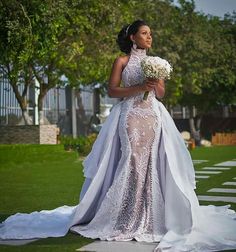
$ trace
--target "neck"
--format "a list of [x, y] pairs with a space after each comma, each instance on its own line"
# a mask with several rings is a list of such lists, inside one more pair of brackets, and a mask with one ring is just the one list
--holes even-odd
[[146, 54], [146, 49], [144, 48], [133, 48], [132, 46], [131, 50], [131, 54], [139, 56], [145, 56]]

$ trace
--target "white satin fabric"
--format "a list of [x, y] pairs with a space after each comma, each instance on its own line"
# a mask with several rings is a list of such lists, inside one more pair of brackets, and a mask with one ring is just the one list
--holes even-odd
[[[85, 237], [98, 238], [102, 240], [133, 240], [151, 242], [158, 242], [155, 251], [171, 251], [175, 252], [182, 251], [216, 251], [228, 249], [236, 249], [236, 212], [229, 209], [230, 205], [218, 207], [212, 205], [206, 206], [200, 206], [194, 190], [196, 186], [194, 169], [190, 155], [179, 132], [166, 108], [150, 92], [148, 102], [154, 113], [149, 115], [156, 119], [158, 130], [153, 129], [155, 134], [153, 145], [151, 151], [151, 159], [148, 165], [150, 169], [148, 177], [150, 181], [146, 185], [144, 197], [140, 202], [145, 201], [146, 205], [132, 211], [129, 208], [129, 202], [125, 205], [130, 212], [126, 214], [122, 200], [127, 194], [124, 188], [132, 189], [127, 181], [132, 177], [128, 174], [130, 166], [129, 162], [133, 149], [123, 144], [132, 134], [125, 137], [125, 121], [130, 119], [129, 108], [130, 104], [139, 106], [138, 99], [126, 98], [114, 107], [104, 124], [90, 153], [83, 162], [84, 168], [85, 181], [80, 196], [80, 203], [75, 206], [63, 206], [55, 209], [27, 214], [18, 213], [7, 218], [0, 226], [0, 239], [26, 239], [64, 236], [69, 231], [80, 234]], [[126, 70], [127, 83], [134, 83], [140, 74], [139, 69], [134, 69], [131, 58], [129, 67], [134, 70], [136, 78], [130, 79], [129, 68]], [[135, 228], [125, 226], [126, 222], [130, 224], [129, 216], [135, 216]], [[142, 51], [140, 55], [133, 53], [133, 63], [137, 64], [136, 60], [144, 56]], [[117, 232], [117, 224], [121, 223], [119, 227], [124, 231], [124, 227], [129, 229], [129, 233]], [[142, 213], [139, 220], [135, 214], [135, 210]], [[143, 176], [142, 172], [134, 175], [139, 179]], [[139, 188], [134, 187], [134, 191], [129, 192], [134, 195]], [[152, 225], [151, 229], [145, 227], [146, 219], [149, 226]], [[131, 205], [138, 202], [130, 202]], [[141, 119], [143, 115], [138, 114]], [[126, 180], [126, 184], [121, 183]]]

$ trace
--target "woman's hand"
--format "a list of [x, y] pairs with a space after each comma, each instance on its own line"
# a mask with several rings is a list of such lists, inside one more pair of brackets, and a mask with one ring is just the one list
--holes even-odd
[[149, 92], [155, 89], [156, 85], [157, 86], [159, 82], [159, 80], [155, 79], [146, 79], [144, 83], [143, 82], [142, 87], [144, 92], [149, 91]]
[[147, 98], [148, 94], [147, 92], [154, 90], [155, 94], [155, 96], [159, 99], [163, 98], [165, 94], [165, 84], [164, 80], [160, 79], [146, 79], [142, 86], [142, 90], [145, 92], [144, 99], [145, 101]]
[[155, 93], [156, 97], [160, 99], [164, 97], [165, 93], [165, 84], [164, 80], [160, 79], [159, 81], [158, 79], [158, 82], [154, 89], [155, 89]]

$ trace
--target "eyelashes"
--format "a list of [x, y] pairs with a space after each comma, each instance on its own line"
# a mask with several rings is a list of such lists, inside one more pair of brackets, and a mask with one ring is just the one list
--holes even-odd
[[[147, 35], [147, 32], [143, 32], [142, 34]], [[151, 36], [152, 36], [152, 33], [148, 34]]]

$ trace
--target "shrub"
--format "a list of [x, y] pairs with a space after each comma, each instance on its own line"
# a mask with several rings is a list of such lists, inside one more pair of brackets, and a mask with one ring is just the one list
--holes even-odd
[[74, 138], [70, 136], [60, 136], [60, 141], [64, 146], [65, 150], [70, 151], [77, 151], [79, 154], [84, 155], [88, 155], [92, 148], [93, 144], [95, 141], [97, 137], [97, 135], [96, 133], [92, 133], [87, 136], [80, 136], [76, 138]]

